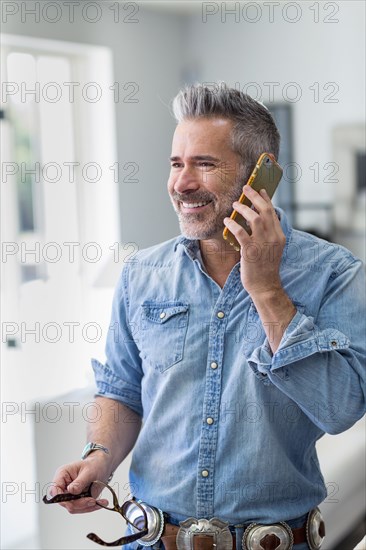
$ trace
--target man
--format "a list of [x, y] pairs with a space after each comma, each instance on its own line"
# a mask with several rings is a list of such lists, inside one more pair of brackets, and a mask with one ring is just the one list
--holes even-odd
[[[326, 490], [316, 457], [315, 443], [325, 432], [338, 433], [351, 427], [365, 412], [364, 386], [365, 330], [363, 322], [364, 272], [360, 261], [344, 248], [327, 243], [313, 236], [291, 229], [283, 211], [274, 209], [266, 193], [243, 188], [256, 209], [251, 209], [236, 202], [249, 175], [261, 153], [268, 152], [278, 158], [279, 136], [269, 110], [248, 96], [222, 85], [214, 92], [199, 84], [180, 91], [173, 105], [178, 124], [173, 139], [168, 191], [179, 219], [182, 236], [138, 253], [136, 262], [125, 265], [116, 290], [106, 350], [106, 365], [93, 360], [98, 390], [96, 399], [102, 413], [99, 421], [89, 426], [88, 440], [98, 447], [88, 446], [82, 460], [60, 468], [53, 479], [59, 491], [77, 494], [96, 479], [105, 481], [134, 447], [129, 479], [138, 499], [164, 512], [165, 526], [152, 548], [210, 548], [291, 549], [292, 539], [296, 550], [320, 547], [324, 532], [317, 506], [326, 496]], [[73, 514], [99, 509], [94, 498], [85, 498], [62, 504]], [[245, 217], [252, 230], [251, 235], [228, 217], [234, 208]], [[221, 236], [226, 225], [242, 245], [239, 254]], [[143, 548], [138, 541], [124, 548]]]

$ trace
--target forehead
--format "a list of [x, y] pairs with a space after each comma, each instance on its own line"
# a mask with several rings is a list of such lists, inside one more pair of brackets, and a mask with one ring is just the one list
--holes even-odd
[[231, 141], [231, 133], [233, 126], [232, 121], [224, 118], [200, 118], [192, 120], [185, 120], [177, 125], [173, 138], [173, 153], [179, 154], [180, 153], [194, 151], [199, 147], [209, 148], [219, 153], [223, 149], [232, 150]]

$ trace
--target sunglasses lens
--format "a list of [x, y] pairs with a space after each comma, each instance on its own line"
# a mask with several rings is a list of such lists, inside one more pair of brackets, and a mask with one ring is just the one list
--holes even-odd
[[92, 497], [98, 500], [100, 506], [107, 509], [112, 510], [114, 509], [113, 494], [109, 487], [104, 485], [102, 482], [96, 481], [92, 483], [90, 491]]
[[145, 546], [150, 546], [159, 540], [164, 528], [164, 519], [162, 511], [143, 502], [134, 500], [132, 500], [124, 503], [122, 512], [125, 518], [130, 524], [134, 531], [148, 531], [138, 540]]
[[123, 513], [126, 520], [134, 527], [139, 530], [142, 530], [146, 528], [146, 523], [144, 515], [142, 509], [138, 506], [136, 502], [132, 501], [124, 502], [123, 509]]

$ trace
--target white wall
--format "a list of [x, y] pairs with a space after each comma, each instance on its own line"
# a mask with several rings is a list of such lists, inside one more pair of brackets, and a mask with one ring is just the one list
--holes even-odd
[[[62, 19], [55, 23], [50, 23], [45, 19], [55, 17], [54, 12], [40, 14], [40, 22], [35, 22], [35, 16], [22, 12], [21, 4], [34, 5], [34, 2], [13, 2], [19, 9], [17, 14], [7, 16], [7, 23], [3, 25], [3, 32], [7, 33], [111, 47], [114, 57], [114, 74], [120, 88], [120, 100], [116, 105], [116, 119], [119, 162], [121, 166], [121, 181], [130, 173], [130, 167], [122, 168], [127, 162], [137, 163], [139, 172], [133, 177], [139, 179], [138, 183], [119, 182], [122, 230], [121, 241], [134, 242], [140, 247], [150, 245], [177, 234], [178, 228], [174, 212], [166, 193], [166, 184], [169, 168], [170, 144], [175, 125], [167, 106], [181, 85], [182, 18], [174, 14], [157, 13], [145, 10], [139, 3], [139, 11], [134, 14], [131, 9], [126, 10], [121, 3], [118, 23], [114, 22], [115, 12], [110, 9], [112, 2], [100, 2], [102, 16], [98, 22], [92, 23], [83, 18], [81, 7], [75, 9], [75, 21], [70, 24], [68, 9], [60, 2]], [[138, 86], [138, 92], [129, 99], [138, 99], [138, 103], [127, 103], [128, 97]], [[90, 19], [95, 16], [91, 9], [84, 14]], [[136, 218], [136, 207], [141, 214]], [[133, 82], [124, 90], [122, 86]], [[164, 223], [160, 222], [164, 211]], [[111, 95], [112, 90], [104, 90]]]
[[[330, 170], [320, 170], [320, 183], [314, 182], [314, 171], [309, 168], [317, 161], [322, 168], [325, 163], [333, 161], [332, 130], [339, 125], [361, 122], [365, 119], [364, 69], [365, 65], [364, 31], [365, 3], [357, 1], [329, 2], [326, 11], [323, 2], [265, 2], [226, 3], [227, 9], [236, 7], [236, 13], [230, 14], [221, 3], [207, 2], [204, 11], [191, 16], [188, 34], [184, 35], [188, 53], [186, 59], [187, 66], [194, 66], [195, 77], [204, 82], [224, 81], [233, 86], [237, 83], [241, 90], [250, 82], [258, 84], [248, 88], [248, 93], [253, 96], [257, 90], [262, 91], [262, 99], [266, 105], [271, 105], [268, 83], [280, 83], [274, 87], [274, 101], [281, 101], [295, 98], [299, 89], [299, 100], [292, 103], [294, 111], [294, 159], [302, 168], [302, 176], [295, 186], [296, 200], [301, 203], [317, 201], [331, 203], [334, 192], [334, 183], [324, 183], [325, 177], [330, 174]], [[319, 82], [319, 102], [315, 102], [314, 92], [308, 88]], [[316, 226], [317, 221], [304, 216], [300, 221], [305, 225]], [[319, 23], [314, 22], [315, 12], [309, 6], [319, 6]], [[338, 103], [325, 103], [327, 96]], [[296, 87], [285, 87], [291, 82], [296, 83]], [[258, 7], [244, 9], [249, 3]], [[269, 4], [273, 12], [272, 23]], [[336, 23], [324, 22], [339, 19]], [[337, 90], [334, 95], [328, 95]]]

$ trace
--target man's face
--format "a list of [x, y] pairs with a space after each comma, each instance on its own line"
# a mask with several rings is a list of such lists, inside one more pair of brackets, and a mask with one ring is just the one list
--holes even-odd
[[239, 180], [240, 156], [231, 149], [231, 139], [232, 123], [229, 119], [217, 118], [202, 118], [180, 122], [177, 127], [173, 138], [171, 160], [171, 169], [168, 184], [168, 189], [171, 200], [178, 217], [182, 234], [188, 238], [201, 240], [216, 238], [220, 239], [224, 227], [223, 218], [231, 214], [233, 201], [238, 199], [242, 190], [243, 182]]

